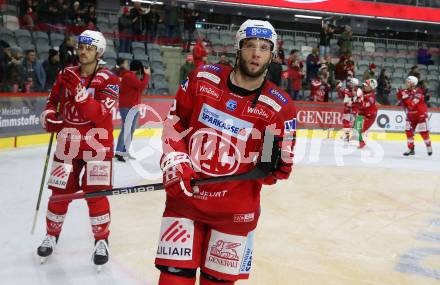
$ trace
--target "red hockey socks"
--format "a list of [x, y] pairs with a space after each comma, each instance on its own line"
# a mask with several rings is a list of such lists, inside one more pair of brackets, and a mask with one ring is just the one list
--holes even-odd
[[422, 137], [424, 141], [426, 146], [428, 147], [431, 146], [431, 143], [429, 131], [423, 131], [425, 132], [420, 132], [420, 134]]
[[105, 197], [101, 197], [99, 198], [93, 198], [87, 199], [87, 203], [89, 208], [89, 215], [93, 233], [96, 240], [107, 239], [110, 233], [109, 229], [110, 221], [110, 209], [108, 199]]

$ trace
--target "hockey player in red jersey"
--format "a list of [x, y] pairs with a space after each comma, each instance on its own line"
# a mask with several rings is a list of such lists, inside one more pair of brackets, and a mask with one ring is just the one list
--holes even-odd
[[327, 68], [324, 64], [319, 70], [316, 78], [312, 79], [311, 84], [311, 100], [317, 102], [328, 102], [330, 89], [330, 84], [328, 84], [328, 72]]
[[[104, 190], [112, 187], [113, 128], [111, 111], [114, 106], [119, 94], [119, 78], [106, 68], [100, 68], [97, 63], [105, 51], [106, 41], [101, 32], [86, 30], [78, 38], [78, 52], [80, 65], [66, 68], [58, 74], [56, 81], [48, 97], [46, 107], [41, 116], [42, 125], [47, 132], [57, 132], [57, 145], [48, 182], [49, 188], [54, 196], [62, 194], [77, 192], [81, 189], [85, 192]], [[91, 225], [95, 241], [93, 260], [96, 265], [105, 264], [108, 260], [108, 242], [110, 218], [110, 207], [106, 197], [87, 199]], [[58, 240], [70, 201], [64, 202], [53, 202], [49, 201], [46, 219], [47, 229], [47, 234], [37, 252], [43, 261], [51, 254]]]
[[359, 109], [359, 116], [363, 116], [361, 122], [362, 122], [361, 127], [358, 131], [359, 139], [359, 148], [363, 148], [366, 144], [363, 138], [364, 138], [365, 132], [372, 126], [375, 121], [377, 114], [378, 109], [376, 105], [376, 100], [375, 91], [374, 91], [377, 87], [377, 81], [374, 79], [368, 79], [363, 83], [362, 90], [362, 96], [359, 101], [360, 108]]
[[359, 87], [359, 80], [355, 78], [350, 78], [352, 79], [347, 80], [347, 87], [343, 89], [341, 81], [336, 84], [336, 88], [338, 92], [338, 97], [343, 100], [344, 105], [342, 122], [345, 135], [344, 139], [347, 143], [350, 138], [350, 133], [353, 126], [354, 119], [357, 115], [359, 108], [359, 98], [361, 97], [362, 91]]
[[[273, 185], [279, 179], [287, 179], [292, 171], [296, 126], [296, 110], [288, 94], [264, 78], [271, 60], [277, 53], [277, 36], [270, 22], [257, 20], [247, 20], [240, 27], [236, 36], [236, 62], [234, 68], [218, 65], [204, 65], [193, 71], [181, 85], [177, 93], [175, 102], [165, 123], [162, 140], [164, 153], [160, 163], [167, 195], [165, 211], [163, 215], [155, 263], [160, 272], [159, 285], [194, 285], [196, 281], [196, 270], [200, 268], [200, 285], [233, 285], [237, 279], [247, 279], [251, 266], [253, 237], [260, 213], [260, 192], [263, 184]], [[277, 139], [281, 153], [281, 163], [266, 179], [226, 182], [195, 187], [190, 184], [191, 179], [240, 174], [252, 170], [260, 158], [266, 131], [272, 132]]]
[[432, 149], [428, 125], [428, 109], [424, 99], [424, 92], [419, 88], [417, 88], [418, 79], [414, 76], [409, 76], [406, 80], [406, 89], [398, 91], [396, 95], [400, 105], [404, 108], [406, 115], [406, 125], [405, 129], [406, 133], [408, 150], [402, 155], [407, 156], [415, 154], [414, 138], [414, 134], [417, 128], [425, 143], [427, 150], [427, 154], [431, 156], [432, 154]]

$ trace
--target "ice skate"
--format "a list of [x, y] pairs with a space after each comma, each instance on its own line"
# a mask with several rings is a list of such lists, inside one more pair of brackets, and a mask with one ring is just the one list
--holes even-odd
[[115, 157], [118, 161], [122, 162], [126, 162], [125, 158], [121, 155], [117, 154], [116, 153]]
[[367, 144], [363, 141], [360, 141], [359, 144], [358, 148], [361, 149], [363, 149], [366, 145]]
[[402, 154], [405, 156], [415, 155], [415, 152], [413, 148], [411, 149], [409, 149], [405, 152]]
[[99, 240], [95, 241], [95, 246], [93, 252], [93, 261], [96, 266], [96, 269], [99, 273], [101, 270], [103, 265], [107, 263], [109, 258], [109, 252], [108, 243], [106, 239], [104, 240]]
[[38, 256], [40, 256], [40, 263], [43, 264], [52, 253], [57, 243], [58, 239], [59, 238], [48, 234], [47, 233], [41, 245], [38, 247], [37, 252]]
[[432, 146], [427, 146], [427, 153], [430, 157], [433, 153], [432, 148]]

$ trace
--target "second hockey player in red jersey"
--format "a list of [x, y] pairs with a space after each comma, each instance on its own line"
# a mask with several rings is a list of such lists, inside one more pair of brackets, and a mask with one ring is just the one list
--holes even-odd
[[[46, 131], [57, 133], [57, 144], [48, 184], [54, 196], [83, 190], [84, 192], [97, 191], [112, 188], [113, 127], [111, 110], [114, 106], [119, 94], [119, 78], [106, 68], [99, 68], [98, 61], [105, 51], [106, 41], [101, 32], [86, 30], [78, 38], [78, 50], [80, 66], [66, 68], [59, 74], [48, 98], [46, 107], [41, 116], [41, 120]], [[87, 199], [91, 225], [95, 241], [93, 260], [96, 265], [105, 264], [108, 260], [108, 242], [110, 218], [110, 207], [106, 197], [99, 197]], [[60, 235], [70, 201], [64, 202], [53, 202], [49, 201], [46, 219], [47, 227], [47, 234], [38, 250], [38, 255], [43, 258], [51, 255]]]
[[406, 125], [405, 130], [407, 138], [407, 142], [408, 150], [402, 155], [407, 156], [415, 154], [414, 135], [417, 129], [420, 133], [426, 146], [428, 155], [432, 156], [432, 149], [428, 125], [428, 109], [424, 99], [424, 92], [419, 88], [417, 88], [418, 79], [414, 76], [409, 76], [406, 80], [406, 89], [398, 91], [396, 95], [400, 105], [404, 108], [406, 115]]
[[343, 112], [343, 116], [342, 120], [344, 133], [344, 140], [349, 143], [351, 130], [353, 126], [354, 119], [357, 115], [359, 108], [359, 98], [361, 97], [362, 91], [359, 87], [359, 80], [355, 78], [347, 79], [347, 87], [345, 88], [342, 87], [342, 82], [339, 82], [335, 85], [338, 92], [338, 97], [343, 100], [344, 107]]
[[376, 105], [376, 100], [375, 91], [374, 91], [377, 87], [377, 81], [374, 79], [368, 79], [363, 83], [362, 90], [362, 96], [359, 101], [359, 116], [362, 116], [361, 122], [362, 122], [360, 127], [357, 131], [359, 136], [359, 148], [362, 148], [366, 146], [364, 139], [365, 134], [370, 127], [372, 126], [375, 121], [377, 114], [378, 109]]
[[[197, 272], [200, 267], [200, 285], [233, 285], [237, 279], [247, 278], [252, 265], [253, 237], [260, 213], [260, 192], [263, 184], [274, 184], [279, 179], [287, 179], [292, 171], [296, 126], [296, 111], [289, 95], [264, 78], [271, 60], [277, 53], [277, 34], [268, 21], [248, 20], [240, 26], [236, 36], [237, 54], [235, 68], [218, 65], [204, 65], [193, 71], [181, 85], [177, 93], [175, 102], [166, 121], [162, 138], [164, 154], [160, 162], [167, 194], [165, 211], [163, 215], [155, 264], [160, 271], [159, 285], [195, 285]], [[281, 157], [278, 167], [266, 179], [228, 182], [191, 187], [190, 179], [239, 174], [252, 170], [260, 159], [265, 135], [270, 130], [278, 140]]]

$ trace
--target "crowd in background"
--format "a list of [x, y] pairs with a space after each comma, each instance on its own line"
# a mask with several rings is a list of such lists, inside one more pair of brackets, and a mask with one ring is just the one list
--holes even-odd
[[[47, 58], [38, 61], [35, 50], [24, 50], [13, 48], [6, 42], [0, 40], [0, 54], [1, 90], [8, 92], [38, 92], [50, 90], [56, 75], [62, 66], [75, 63], [75, 35], [86, 29], [98, 29], [95, 7], [95, 1], [39, 0], [22, 0], [18, 8], [21, 27], [32, 30], [64, 31], [66, 38], [61, 46], [51, 49]], [[377, 97], [380, 104], [390, 104], [391, 82], [391, 73], [383, 67], [379, 72], [373, 61], [364, 74], [357, 74], [356, 63], [352, 55], [353, 32], [349, 26], [336, 27], [330, 23], [323, 23], [318, 43], [304, 59], [300, 50], [284, 51], [283, 42], [279, 42], [278, 56], [274, 58], [270, 66], [267, 78], [286, 90], [294, 100], [316, 100], [314, 94], [304, 97], [304, 90], [319, 89], [323, 92], [332, 93], [337, 83], [353, 77], [364, 80], [373, 78], [378, 80]], [[190, 70], [202, 64], [213, 63], [233, 65], [233, 58], [229, 59], [226, 54], [221, 54], [219, 62], [208, 62], [210, 41], [197, 33], [196, 26], [200, 14], [191, 2], [184, 6], [179, 6], [177, 1], [171, 1], [170, 5], [143, 5], [139, 2], [133, 2], [133, 7], [123, 6], [118, 21], [118, 35], [119, 40], [118, 51], [131, 53], [131, 41], [156, 42], [163, 44], [181, 44], [183, 53], [188, 53], [185, 63], [180, 69], [180, 80], [184, 79]], [[426, 48], [420, 48], [417, 55], [418, 63], [428, 65], [433, 63], [431, 56]], [[419, 86], [424, 89], [429, 101], [429, 90], [415, 65], [409, 72], [419, 78]], [[335, 33], [339, 33], [337, 54], [331, 54], [331, 43]], [[328, 94], [322, 97], [324, 101], [332, 100], [332, 96]], [[180, 22], [183, 22], [183, 35], [180, 31]]]

